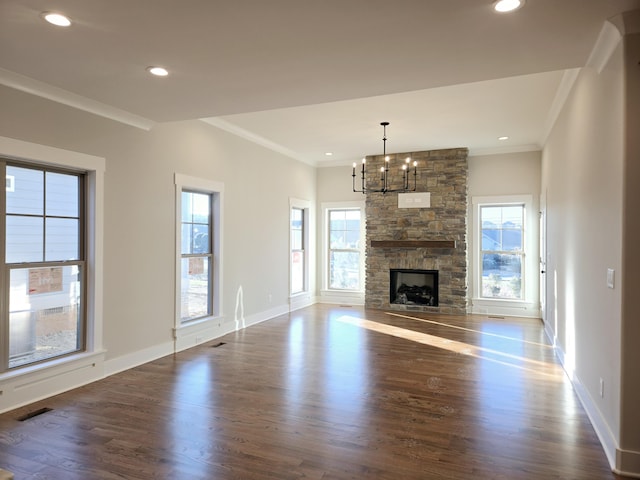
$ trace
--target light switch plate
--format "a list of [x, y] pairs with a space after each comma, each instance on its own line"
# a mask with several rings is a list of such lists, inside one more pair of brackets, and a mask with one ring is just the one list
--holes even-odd
[[615, 271], [616, 270], [608, 268], [610, 269], [607, 269], [607, 287], [611, 289], [613, 289], [615, 284]]

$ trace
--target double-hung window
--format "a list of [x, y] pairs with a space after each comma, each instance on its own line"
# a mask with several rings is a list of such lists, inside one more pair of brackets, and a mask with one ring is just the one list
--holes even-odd
[[479, 205], [481, 247], [480, 252], [481, 286], [481, 297], [503, 299], [523, 299], [523, 284], [525, 260], [525, 250], [524, 246], [525, 234], [524, 228], [525, 222], [525, 204], [519, 204], [489, 205]]
[[291, 294], [297, 294], [305, 291], [306, 255], [306, 237], [305, 212], [304, 208], [299, 208], [295, 206], [291, 208], [290, 223], [290, 230], [291, 240], [290, 238], [291, 252], [290, 268], [291, 274]]
[[211, 240], [212, 236], [212, 194], [193, 191], [183, 190], [181, 196], [182, 217], [181, 222], [181, 322], [187, 322], [212, 315], [213, 304], [212, 291], [213, 252]]
[[0, 346], [0, 370], [4, 371], [85, 350], [86, 306], [85, 226], [83, 202], [85, 191], [85, 174], [49, 168], [1, 162], [0, 167], [6, 179], [6, 186], [1, 203], [4, 218], [1, 251], [3, 269], [2, 290], [4, 308], [0, 313], [4, 341]]
[[328, 288], [339, 290], [361, 290], [361, 237], [362, 231], [361, 212], [360, 208], [337, 208], [327, 210], [329, 246], [328, 253]]
[[219, 182], [175, 173], [176, 215], [176, 246], [175, 335], [181, 348], [189, 343], [189, 335], [201, 337], [205, 334], [200, 330], [222, 316], [222, 261], [223, 199], [224, 185]]

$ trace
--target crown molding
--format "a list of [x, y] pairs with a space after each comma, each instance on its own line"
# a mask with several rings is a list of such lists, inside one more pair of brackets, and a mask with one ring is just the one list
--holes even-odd
[[0, 68], [0, 84], [21, 91], [90, 113], [131, 126], [148, 131], [155, 125], [154, 121], [131, 113], [73, 93], [68, 91], [11, 71]]
[[610, 21], [606, 21], [603, 26], [585, 66], [596, 69], [598, 73], [601, 73], [611, 57], [611, 56], [620, 42], [622, 37], [621, 31]]
[[557, 90], [546, 120], [542, 130], [542, 134], [540, 138], [539, 144], [543, 146], [545, 145], [552, 130], [571, 92], [581, 70], [580, 68], [575, 68], [573, 69], [565, 70]]
[[256, 144], [301, 162], [315, 167], [317, 165], [293, 151], [283, 146], [235, 125], [218, 117], [211, 117], [207, 118], [202, 118], [199, 120], [232, 134]]

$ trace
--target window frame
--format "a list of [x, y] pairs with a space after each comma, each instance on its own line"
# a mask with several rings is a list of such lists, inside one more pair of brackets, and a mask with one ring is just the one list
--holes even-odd
[[[322, 214], [321, 239], [321, 285], [320, 296], [323, 302], [330, 303], [344, 303], [360, 305], [364, 303], [365, 282], [366, 244], [366, 201], [343, 201], [341, 202], [323, 202], [320, 206]], [[359, 209], [361, 218], [360, 231], [361, 236], [360, 251], [360, 290], [345, 290], [329, 289], [329, 239], [328, 210], [343, 210], [345, 209]]]
[[[201, 330], [208, 325], [219, 325], [218, 320], [223, 316], [222, 289], [221, 281], [223, 268], [222, 241], [224, 183], [177, 173], [174, 175], [176, 212], [175, 223], [175, 301], [174, 324], [174, 336], [177, 340], [193, 334], [193, 328]], [[211, 200], [209, 241], [210, 245], [211, 264], [209, 292], [210, 314], [188, 320], [183, 322], [181, 305], [182, 295], [181, 263], [183, 258], [182, 251], [182, 195], [184, 191], [210, 195]]]
[[[4, 216], [0, 230], [3, 241], [0, 246], [0, 260], [2, 267], [2, 299], [0, 315], [0, 324], [6, 340], [0, 347], [0, 373], [10, 372], [40, 364], [44, 364], [56, 361], [62, 358], [85, 352], [87, 343], [87, 289], [86, 232], [86, 207], [85, 203], [86, 193], [86, 172], [75, 169], [66, 169], [56, 166], [43, 165], [0, 158], [0, 176], [7, 176], [7, 167], [14, 167], [42, 172], [42, 214], [7, 213], [6, 195], [1, 195], [0, 210]], [[76, 333], [77, 337], [75, 350], [17, 365], [11, 367], [9, 330], [11, 325], [10, 316], [10, 290], [9, 286], [12, 271], [19, 270], [43, 268], [64, 267], [75, 266], [79, 269], [80, 290], [79, 295], [79, 320]], [[78, 183], [78, 196], [76, 200], [78, 208], [77, 217], [78, 222], [77, 237], [78, 245], [75, 259], [69, 260], [47, 260], [47, 218], [68, 218], [63, 216], [49, 215], [46, 208], [47, 200], [47, 177], [49, 173], [69, 175], [75, 177]], [[6, 221], [7, 217], [20, 217], [37, 218], [42, 221], [42, 257], [38, 260], [6, 263]]]
[[[62, 372], [94, 367], [104, 362], [105, 351], [103, 347], [103, 315], [104, 215], [104, 178], [106, 167], [106, 160], [100, 157], [0, 136], [0, 156], [9, 162], [27, 165], [45, 166], [51, 169], [59, 168], [65, 171], [77, 171], [85, 174], [85, 196], [83, 204], [85, 211], [84, 237], [85, 255], [85, 340], [84, 351], [75, 352], [71, 354], [0, 373], [0, 381], [5, 382], [4, 387], [9, 389], [9, 393], [1, 404], [16, 405], [30, 401], [33, 395], [42, 395], [44, 391], [58, 391], [62, 388], [72, 388], [77, 385], [77, 377], [61, 378]], [[11, 391], [10, 386], [20, 378], [32, 378], [35, 382], [32, 387]], [[100, 372], [97, 368], [93, 374], [87, 373], [83, 376], [85, 383], [90, 378], [100, 378]], [[0, 291], [5, 292], [7, 279], [0, 274]], [[3, 347], [8, 351], [8, 332], [3, 332]], [[5, 308], [5, 301], [4, 295], [0, 295], [0, 308]], [[0, 234], [4, 235], [4, 222], [0, 222], [3, 226]]]
[[[480, 278], [479, 293], [479, 297], [485, 299], [496, 299], [516, 301], [520, 301], [524, 299], [525, 293], [527, 268], [526, 267], [526, 206], [524, 203], [493, 204], [482, 204], [478, 206], [479, 224], [480, 235], [479, 242], [479, 272]], [[507, 207], [521, 207], [521, 229], [511, 229], [520, 232], [521, 242], [521, 248], [516, 250], [506, 250], [484, 249], [484, 244], [482, 235], [485, 230], [483, 222], [483, 209], [488, 208], [504, 208]], [[513, 256], [520, 258], [520, 275], [521, 285], [519, 291], [519, 296], [515, 297], [497, 296], [485, 296], [483, 287], [484, 259], [484, 254], [503, 255]], [[500, 232], [502, 238], [505, 231], [509, 231], [509, 229], [501, 228], [494, 229]]]
[[[364, 214], [360, 205], [354, 206], [328, 207], [323, 209], [323, 214], [325, 217], [325, 227], [323, 230], [325, 237], [326, 250], [325, 261], [323, 262], [325, 273], [323, 285], [327, 291], [344, 292], [358, 292], [363, 291], [364, 278], [364, 251], [363, 247], [365, 243]], [[343, 248], [335, 249], [331, 247], [331, 224], [330, 217], [332, 212], [346, 212], [349, 211], [356, 211], [360, 214], [359, 235], [359, 248]], [[333, 251], [346, 252], [358, 252], [358, 288], [354, 289], [344, 288], [336, 288], [331, 286], [331, 254]]]
[[[181, 323], [182, 325], [208, 317], [212, 316], [214, 299], [213, 296], [213, 270], [214, 266], [213, 249], [213, 240], [215, 233], [213, 230], [213, 216], [214, 194], [188, 188], [183, 188], [181, 195], [181, 202], [185, 193], [206, 196], [208, 201], [208, 213], [206, 226], [208, 230], [208, 241], [207, 252], [189, 253], [182, 252], [182, 237], [181, 240], [181, 260], [202, 258], [206, 260], [208, 264], [207, 269], [207, 302], [206, 313], [203, 315], [186, 318], [182, 316], [182, 309], [181, 312]], [[181, 227], [187, 225], [205, 225], [202, 223], [186, 222], [181, 217]], [[183, 301], [182, 293], [182, 284], [181, 287], [181, 306]], [[182, 274], [180, 278], [182, 280]]]
[[[472, 285], [471, 296], [471, 313], [483, 313], [526, 316], [539, 316], [538, 293], [538, 246], [537, 242], [538, 230], [538, 219], [533, 196], [528, 194], [515, 195], [477, 196], [472, 197], [471, 215], [472, 221], [472, 248], [469, 249], [471, 262], [470, 281]], [[511, 205], [524, 205], [522, 283], [522, 298], [518, 299], [487, 297], [482, 297], [482, 232], [480, 208], [488, 206], [508, 206]]]
[[[309, 293], [310, 277], [311, 266], [309, 262], [310, 256], [310, 202], [302, 199], [290, 198], [289, 207], [289, 224], [288, 228], [289, 234], [289, 244], [288, 248], [289, 266], [289, 294], [290, 298], [306, 295]], [[302, 210], [302, 220], [303, 224], [302, 231], [302, 249], [295, 249], [302, 253], [303, 269], [303, 283], [302, 290], [293, 292], [293, 255], [294, 251], [292, 241], [292, 231], [293, 209]]]

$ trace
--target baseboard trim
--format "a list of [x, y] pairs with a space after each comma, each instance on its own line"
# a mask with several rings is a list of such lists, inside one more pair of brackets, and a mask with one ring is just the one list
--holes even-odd
[[545, 325], [545, 333], [550, 342], [554, 345], [554, 350], [578, 397], [594, 429], [613, 472], [619, 475], [631, 478], [640, 478], [640, 452], [620, 449], [617, 441], [606, 420], [601, 413], [596, 404], [576, 373], [572, 371], [568, 371], [565, 360], [566, 356], [564, 351], [553, 342], [553, 338], [554, 334], [553, 330]]

